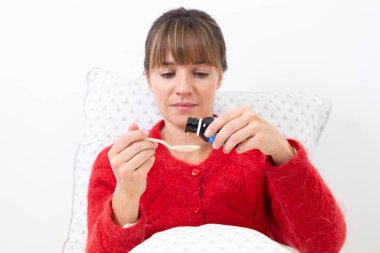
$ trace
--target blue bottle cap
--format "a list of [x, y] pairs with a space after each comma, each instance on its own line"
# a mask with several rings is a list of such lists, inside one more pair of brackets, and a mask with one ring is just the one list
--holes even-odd
[[210, 136], [208, 140], [208, 142], [213, 143], [214, 140], [216, 136], [216, 134], [215, 134], [211, 136]]

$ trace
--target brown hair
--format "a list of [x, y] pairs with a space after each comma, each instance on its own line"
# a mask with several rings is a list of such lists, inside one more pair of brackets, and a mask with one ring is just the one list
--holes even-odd
[[144, 68], [148, 76], [150, 70], [156, 67], [160, 67], [166, 62], [168, 53], [170, 52], [175, 62], [180, 65], [185, 64], [203, 63], [208, 64], [217, 68], [221, 74], [227, 70], [226, 53], [226, 49], [223, 35], [216, 21], [209, 15], [205, 12], [193, 9], [186, 10], [182, 7], [167, 12], [158, 17], [150, 29], [145, 44], [145, 51]]

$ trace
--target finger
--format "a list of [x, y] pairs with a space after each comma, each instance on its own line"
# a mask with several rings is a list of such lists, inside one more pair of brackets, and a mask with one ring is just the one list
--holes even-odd
[[251, 122], [243, 128], [240, 129], [234, 133], [227, 139], [223, 145], [223, 152], [225, 153], [229, 153], [232, 149], [238, 145], [239, 145], [248, 139], [253, 137], [258, 131], [258, 123], [254, 121], [255, 122]]
[[111, 157], [121, 152], [127, 147], [131, 144], [136, 141], [142, 140], [148, 136], [148, 133], [145, 132], [141, 130], [132, 130], [120, 136], [114, 143], [108, 153], [108, 156]]
[[260, 149], [260, 148], [262, 145], [262, 138], [263, 140], [262, 134], [259, 133], [253, 136], [254, 137], [249, 138], [241, 143], [239, 143], [237, 147], [236, 146], [235, 151], [239, 154], [246, 152], [253, 149]]
[[138, 130], [139, 129], [139, 125], [138, 127], [137, 123], [133, 122], [133, 124], [132, 122], [128, 128], [128, 131]]
[[224, 146], [226, 141], [234, 135], [234, 133], [242, 129], [248, 125], [249, 121], [247, 117], [243, 117], [243, 115], [233, 119], [224, 125], [220, 130], [216, 136], [213, 143], [213, 147], [216, 149], [222, 146]]
[[138, 168], [147, 160], [152, 156], [155, 154], [155, 150], [150, 149], [148, 150], [144, 150], [140, 152], [133, 157], [127, 162], [122, 166], [123, 170], [125, 169], [128, 171], [132, 171], [137, 169]]
[[158, 144], [150, 141], [143, 140], [141, 141], [137, 141], [133, 143], [118, 154], [114, 156], [110, 162], [112, 167], [114, 167], [119, 164], [125, 163], [127, 162], [138, 153], [144, 150], [148, 150], [149, 149], [154, 150], [157, 148]]
[[[138, 127], [137, 123], [134, 122], [130, 124], [128, 128], [128, 132], [130, 131], [139, 130], [139, 125]], [[122, 136], [122, 133], [117, 133], [117, 132], [112, 135], [116, 138], [120, 138], [118, 137]]]
[[[225, 146], [225, 142], [236, 132], [241, 129], [245, 127], [251, 122], [255, 121], [256, 120], [260, 120], [256, 113], [248, 109], [244, 111], [241, 115], [231, 120], [222, 127], [218, 133], [214, 141], [213, 146], [216, 149], [222, 146]], [[253, 134], [249, 134], [250, 137]]]
[[248, 109], [247, 107], [239, 107], [225, 113], [216, 118], [207, 128], [205, 132], [205, 135], [208, 137], [213, 135], [214, 134], [225, 125], [225, 124], [233, 119], [242, 115], [244, 111]]
[[146, 176], [149, 172], [153, 165], [155, 161], [155, 157], [154, 155], [152, 156], [145, 161], [142, 165], [135, 170], [137, 172], [145, 175]]

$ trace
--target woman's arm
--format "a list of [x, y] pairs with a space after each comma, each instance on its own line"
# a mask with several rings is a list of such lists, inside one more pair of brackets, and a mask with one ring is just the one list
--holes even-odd
[[126, 196], [124, 192], [121, 188], [116, 185], [115, 192], [114, 190], [112, 201], [113, 219], [116, 224], [122, 228], [125, 224], [129, 224], [136, 223], [138, 217], [140, 198]]
[[99, 155], [95, 161], [90, 179], [88, 191], [88, 234], [86, 250], [87, 253], [98, 252], [127, 252], [144, 240], [145, 236], [145, 220], [141, 212], [136, 224], [127, 228], [123, 228], [116, 223], [113, 219], [112, 200], [113, 199], [116, 185], [116, 181], [107, 155], [109, 148], [105, 148]]
[[271, 231], [278, 240], [286, 243], [302, 252], [308, 253], [339, 252], [344, 242], [346, 235], [346, 225], [342, 213], [330, 191], [323, 181], [317, 171], [309, 161], [305, 149], [297, 142], [289, 139], [289, 142], [297, 151], [296, 155], [286, 163], [276, 167], [269, 156], [267, 161], [266, 184], [267, 199], [268, 199], [267, 205], [271, 227]]

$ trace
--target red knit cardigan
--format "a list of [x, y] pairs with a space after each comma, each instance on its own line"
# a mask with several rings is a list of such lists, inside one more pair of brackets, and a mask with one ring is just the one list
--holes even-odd
[[[297, 150], [297, 154], [284, 165], [274, 166], [270, 157], [265, 155], [258, 150], [252, 150], [238, 155], [234, 150], [225, 155], [221, 149], [212, 150], [208, 158], [196, 166], [174, 158], [161, 144], [156, 150], [156, 160], [148, 175], [147, 188], [140, 200], [139, 218], [136, 224], [128, 228], [121, 228], [113, 223], [111, 202], [116, 182], [107, 154], [110, 146], [100, 152], [93, 165], [88, 191], [88, 234], [86, 252], [110, 252], [114, 253], [127, 252], [157, 232], [179, 226], [196, 226], [212, 223], [239, 226], [254, 229], [281, 243], [285, 244], [305, 253], [339, 252], [346, 238], [346, 225], [342, 214], [334, 198], [317, 171], [310, 162], [304, 149], [297, 141], [289, 139], [289, 143]], [[160, 138], [160, 131], [164, 125], [164, 121], [159, 121], [150, 132], [150, 137]]]

